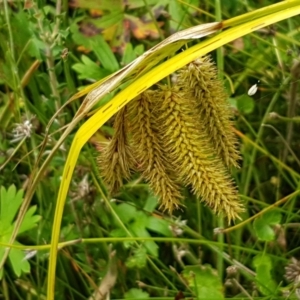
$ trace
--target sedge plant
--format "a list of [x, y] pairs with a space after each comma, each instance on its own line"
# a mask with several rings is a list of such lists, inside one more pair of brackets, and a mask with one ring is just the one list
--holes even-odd
[[[64, 169], [57, 201], [52, 233], [48, 278], [48, 292], [47, 299], [54, 299], [55, 283], [55, 274], [61, 221], [66, 197], [78, 156], [83, 146], [96, 131], [110, 118], [118, 112], [123, 112], [117, 117], [122, 119], [127, 112], [123, 109], [132, 99], [136, 98], [135, 102], [143, 100], [146, 104], [149, 93], [156, 99], [160, 99], [162, 106], [168, 101], [183, 104], [182, 100], [186, 95], [187, 91], [179, 91], [172, 87], [162, 88], [159, 96], [155, 90], [145, 92], [162, 79], [194, 61], [193, 69], [197, 72], [197, 59], [218, 48], [246, 34], [291, 17], [300, 13], [300, 0], [291, 0], [281, 2], [226, 21], [197, 26], [175, 34], [150, 50], [130, 64], [119, 71], [94, 84], [73, 96], [69, 102], [86, 95], [85, 99], [71, 122], [43, 164], [39, 166], [40, 156], [33, 174], [13, 231], [9, 243], [13, 243], [35, 190], [44, 170], [56, 151], [70, 133], [83, 118], [92, 113], [90, 117], [78, 130], [72, 143]], [[205, 93], [200, 98], [196, 85], [189, 89], [188, 93], [193, 93], [192, 97], [199, 97], [199, 104], [197, 108], [206, 121], [206, 130], [203, 134], [215, 137], [208, 143], [214, 150], [213, 158], [217, 160], [217, 165], [226, 173], [228, 167], [237, 165], [239, 157], [232, 132], [227, 130], [232, 126], [222, 118], [226, 119], [226, 108], [224, 115], [214, 115], [213, 121], [205, 117], [211, 116], [210, 108], [203, 108], [201, 101], [206, 98]], [[186, 170], [179, 170], [185, 186], [191, 186], [196, 195], [208, 199], [206, 190], [193, 184], [193, 178], [189, 177]], [[228, 186], [233, 198], [223, 210], [233, 219], [237, 216], [241, 208], [234, 191]], [[189, 41], [214, 33], [220, 30], [224, 30], [176, 55], [176, 51]], [[104, 96], [122, 86], [111, 100], [96, 111], [91, 111], [96, 103], [101, 103]], [[125, 172], [125, 179], [134, 161], [135, 157], [130, 161], [125, 161], [131, 165], [124, 165], [120, 167], [120, 172]], [[142, 172], [146, 180], [150, 180], [156, 173], [152, 174], [153, 169], [149, 170], [144, 166]], [[175, 121], [170, 117], [174, 112], [169, 111], [170, 116], [165, 109], [157, 118], [170, 118], [170, 123]], [[165, 206], [170, 207], [178, 204], [180, 200], [179, 192], [174, 203], [167, 199]], [[132, 119], [136, 118], [135, 110], [139, 108], [132, 103], [132, 107], [128, 109]], [[223, 136], [221, 130], [226, 130], [226, 136], [231, 136], [225, 142], [217, 137]], [[173, 133], [162, 127], [162, 135], [168, 137]], [[221, 204], [208, 203], [216, 212]], [[0, 264], [1, 269], [9, 252], [9, 247]], [[168, 144], [169, 150], [170, 155], [174, 154], [175, 148]], [[131, 146], [124, 139], [125, 151]], [[166, 184], [177, 186], [178, 183], [170, 181]], [[191, 76], [183, 71], [181, 75], [183, 80], [185, 76]], [[121, 133], [125, 129], [119, 127], [115, 128]], [[116, 180], [115, 189], [122, 183]], [[216, 126], [218, 122], [217, 117], [223, 126]], [[152, 190], [156, 191], [155, 183]], [[217, 187], [220, 181], [216, 179]], [[156, 143], [161, 143], [159, 138]], [[44, 144], [48, 141], [46, 137]]]
[[130, 170], [135, 170], [141, 173], [159, 199], [162, 208], [170, 213], [176, 208], [183, 204], [180, 189], [180, 183], [186, 186], [190, 186], [194, 194], [206, 203], [218, 214], [222, 213], [228, 218], [229, 222], [237, 218], [242, 209], [238, 199], [237, 189], [232, 181], [227, 170], [232, 166], [238, 166], [238, 161], [240, 157], [237, 147], [237, 141], [232, 130], [231, 112], [225, 91], [218, 77], [217, 70], [209, 57], [203, 57], [192, 62], [185, 67], [175, 76], [176, 80], [169, 86], [158, 85], [156, 89], [147, 90], [141, 94], [117, 113], [114, 124], [115, 133], [111, 141], [105, 146], [102, 156], [100, 151], [99, 165], [103, 179], [110, 188], [111, 194], [117, 192], [122, 184], [122, 179], [130, 179]]
[[[68, 183], [71, 178], [71, 171], [75, 167], [74, 161], [78, 156], [81, 148], [100, 126], [106, 122], [109, 118], [133, 99], [138, 96], [163, 78], [180, 69], [189, 63], [223, 45], [241, 36], [289, 17], [299, 14], [300, 10], [300, 1], [288, 1], [280, 4], [286, 4], [286, 10], [281, 7], [273, 5], [267, 11], [267, 8], [256, 12], [256, 19], [254, 13], [250, 13], [243, 18], [241, 17], [217, 24], [213, 23], [211, 27], [205, 28], [202, 32], [203, 35], [209, 34], [218, 29], [219, 26], [223, 28], [232, 27], [227, 30], [218, 34], [211, 38], [190, 48], [183, 52], [174, 56], [170, 59], [154, 67], [155, 64], [162, 60], [162, 56], [157, 55], [157, 61], [153, 60], [155, 51], [151, 53], [152, 63], [143, 67], [138, 68], [133, 71], [141, 70], [136, 75], [136, 79], [130, 82], [128, 86], [116, 95], [115, 98], [105, 105], [90, 118], [78, 131], [71, 147], [69, 156], [64, 169], [63, 180], [58, 198], [58, 203], [54, 220], [53, 229], [53, 234], [50, 253], [48, 287], [48, 299], [54, 299], [54, 287], [55, 269], [57, 253], [57, 245], [59, 238], [59, 229], [62, 216], [64, 203], [66, 195]], [[102, 82], [100, 86], [89, 93], [84, 103], [85, 107], [92, 105], [93, 101], [99, 101], [99, 91], [105, 89], [106, 82]], [[174, 50], [172, 42], [169, 50], [167, 44], [165, 48], [159, 49], [164, 57], [170, 56]], [[187, 42], [183, 33], [181, 44], [178, 43], [176, 49], [180, 48], [183, 42]], [[145, 62], [147, 64], [147, 56]]]

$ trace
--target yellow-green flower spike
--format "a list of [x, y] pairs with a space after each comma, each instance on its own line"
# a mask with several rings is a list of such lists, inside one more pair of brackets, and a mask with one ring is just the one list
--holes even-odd
[[134, 150], [134, 154], [138, 162], [138, 169], [141, 173], [143, 177], [149, 184], [155, 195], [159, 197], [160, 202], [163, 209], [167, 210], [171, 213], [173, 209], [178, 207], [182, 198], [179, 185], [174, 179], [172, 172], [172, 166], [165, 151], [164, 145], [166, 141], [159, 135], [159, 126], [153, 110], [153, 101], [156, 97], [157, 91], [148, 90], [136, 98], [128, 105], [128, 109], [130, 122], [130, 128], [132, 135], [132, 146]]
[[170, 88], [168, 87], [161, 92], [156, 94], [156, 106], [155, 111], [158, 117], [157, 124], [164, 142], [165, 151], [173, 165], [173, 172], [177, 175], [179, 180], [187, 186], [191, 186], [193, 193], [213, 209], [214, 212], [218, 214], [222, 212], [228, 218], [229, 222], [237, 218], [243, 209], [239, 199], [236, 187], [229, 175], [227, 170], [220, 157], [216, 153], [206, 132], [201, 130], [199, 126], [199, 117], [195, 108], [195, 103], [188, 98], [185, 91], [181, 91], [179, 87]]
[[240, 159], [240, 155], [236, 145], [238, 145], [237, 140], [232, 130], [232, 115], [230, 107], [227, 101], [228, 96], [227, 95], [222, 82], [218, 78], [217, 70], [214, 64], [208, 55], [207, 57], [200, 58], [191, 63], [181, 70], [179, 71], [178, 80], [178, 84], [182, 89], [186, 91], [187, 98], [194, 98], [197, 103], [197, 107], [201, 124], [214, 148], [227, 167], [233, 166], [238, 167], [238, 162]]
[[110, 142], [102, 149], [101, 145], [98, 146], [100, 154], [98, 158], [98, 163], [100, 170], [101, 177], [102, 177], [104, 182], [108, 185], [110, 193], [114, 194], [118, 192], [123, 183], [123, 179], [130, 179], [131, 171], [136, 164], [127, 136], [127, 121], [125, 117], [126, 115], [126, 108], [122, 108], [116, 115], [114, 122], [114, 127], [115, 131], [113, 136]]

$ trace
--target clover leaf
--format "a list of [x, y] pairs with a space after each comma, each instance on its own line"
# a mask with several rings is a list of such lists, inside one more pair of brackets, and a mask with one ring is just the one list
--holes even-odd
[[[2, 186], [0, 189], [0, 243], [4, 244], [8, 244], [14, 228], [14, 222], [15, 218], [23, 200], [23, 190], [19, 190], [17, 191], [15, 186], [11, 185], [7, 190]], [[8, 257], [14, 272], [18, 278], [22, 273], [28, 273], [30, 270], [30, 265], [26, 258], [26, 253], [18, 248], [11, 249]], [[37, 222], [42, 218], [39, 216], [34, 214], [36, 210], [36, 206], [32, 206], [26, 213], [19, 230], [18, 235], [31, 229], [36, 226]], [[0, 247], [0, 261], [3, 257], [5, 252], [5, 247]], [[3, 276], [3, 268], [0, 272], [0, 280]], [[13, 243], [16, 245], [21, 245], [16, 241]]]

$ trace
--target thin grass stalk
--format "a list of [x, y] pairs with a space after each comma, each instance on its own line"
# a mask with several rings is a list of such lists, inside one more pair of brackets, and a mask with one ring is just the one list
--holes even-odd
[[[224, 51], [223, 47], [221, 47], [216, 50], [218, 74], [219, 80], [223, 81], [224, 75], [224, 56], [223, 51]], [[217, 266], [218, 274], [222, 281], [223, 278], [224, 270], [224, 260], [222, 256], [221, 255], [217, 255]], [[219, 0], [215, 0], [215, 9], [216, 21], [218, 22], [222, 21], [222, 8], [221, 1]], [[222, 215], [221, 215], [217, 217], [218, 228], [223, 228], [224, 226], [224, 219]], [[217, 238], [219, 243], [223, 245], [224, 241], [224, 234], [220, 233]], [[221, 247], [220, 251], [223, 251], [223, 246], [222, 246]]]

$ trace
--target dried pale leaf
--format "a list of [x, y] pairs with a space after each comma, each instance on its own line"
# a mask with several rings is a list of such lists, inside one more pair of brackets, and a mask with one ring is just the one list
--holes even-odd
[[222, 23], [218, 22], [214, 22], [212, 23], [202, 24], [176, 33], [172, 35], [146, 52], [129, 64], [103, 81], [90, 92], [88, 93], [83, 102], [76, 115], [86, 114], [102, 97], [116, 88], [127, 76], [136, 74], [140, 77], [141, 71], [144, 73], [148, 71], [156, 65], [162, 60], [175, 52], [183, 46], [188, 40], [197, 39], [206, 36], [215, 32], [222, 27]]
[[115, 257], [116, 251], [112, 251], [114, 252], [110, 253], [110, 257], [109, 268], [106, 274], [102, 280], [98, 288], [94, 293], [89, 299], [90, 300], [102, 300], [107, 299], [107, 295], [114, 286], [116, 282], [117, 278], [117, 263]]

